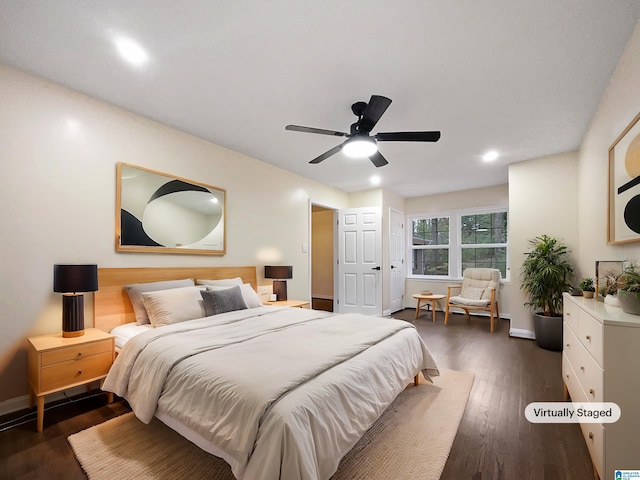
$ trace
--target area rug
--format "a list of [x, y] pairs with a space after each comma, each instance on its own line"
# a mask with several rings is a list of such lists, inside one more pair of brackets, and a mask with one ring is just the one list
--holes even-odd
[[[475, 376], [471, 373], [441, 369], [441, 376], [435, 378], [433, 384], [422, 379], [418, 387], [410, 386], [402, 392], [364, 436], [344, 458], [332, 480], [419, 479], [424, 480], [440, 478], [468, 400]], [[123, 478], [142, 479], [199, 479], [234, 480], [231, 470], [224, 461], [203, 451], [154, 418], [149, 425], [142, 424], [131, 412], [70, 436], [69, 441], [77, 458], [90, 480], [110, 480]]]

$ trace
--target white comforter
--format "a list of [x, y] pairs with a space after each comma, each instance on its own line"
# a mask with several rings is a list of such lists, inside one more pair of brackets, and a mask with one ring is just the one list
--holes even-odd
[[228, 461], [237, 479], [259, 480], [294, 479], [312, 480], [329, 478], [335, 471], [341, 458], [357, 441], [419, 370], [428, 378], [438, 374], [435, 363], [413, 326], [407, 322], [360, 315], [339, 315], [304, 309], [260, 307], [162, 327], [136, 336], [126, 344], [110, 371], [103, 388], [126, 398], [139, 419], [148, 424], [155, 413], [183, 425], [206, 443], [204, 448]]

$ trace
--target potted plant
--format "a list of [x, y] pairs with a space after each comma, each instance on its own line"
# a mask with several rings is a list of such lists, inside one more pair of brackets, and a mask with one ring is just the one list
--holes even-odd
[[636, 315], [640, 315], [640, 272], [635, 265], [631, 264], [630, 266], [626, 267], [618, 278], [618, 289], [617, 293], [619, 304], [624, 312]]
[[583, 297], [588, 298], [593, 298], [595, 293], [594, 278], [586, 277], [581, 280], [579, 287], [582, 292]]
[[521, 287], [527, 298], [525, 305], [533, 309], [534, 325], [536, 341], [541, 348], [558, 351], [562, 349], [562, 333], [563, 329], [562, 312], [563, 293], [571, 289], [571, 281], [574, 275], [573, 268], [569, 260], [569, 251], [567, 246], [557, 239], [544, 234], [529, 240], [531, 250], [525, 253], [526, 257], [522, 266], [522, 282]]

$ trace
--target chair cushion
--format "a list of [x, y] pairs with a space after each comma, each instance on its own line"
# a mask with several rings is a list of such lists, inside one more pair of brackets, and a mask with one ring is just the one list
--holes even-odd
[[472, 300], [478, 300], [482, 299], [485, 289], [483, 288], [467, 287], [461, 290], [460, 297]]
[[501, 275], [499, 270], [486, 268], [469, 268], [464, 270], [463, 274], [462, 289], [471, 287], [484, 289], [481, 299], [490, 301], [492, 288], [495, 289], [495, 297], [498, 297]]
[[486, 299], [473, 299], [467, 298], [460, 296], [449, 297], [449, 303], [462, 305], [469, 306], [482, 307], [486, 307], [490, 304], [490, 300]]

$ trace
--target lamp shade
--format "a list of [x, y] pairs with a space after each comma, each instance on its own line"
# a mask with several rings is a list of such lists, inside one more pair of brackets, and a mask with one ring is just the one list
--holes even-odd
[[264, 277], [271, 279], [292, 279], [292, 266], [265, 266], [265, 272]]
[[83, 265], [69, 265], [55, 264], [54, 268], [53, 291], [59, 293], [67, 293], [90, 292], [98, 290], [98, 284], [97, 265], [93, 264]]

